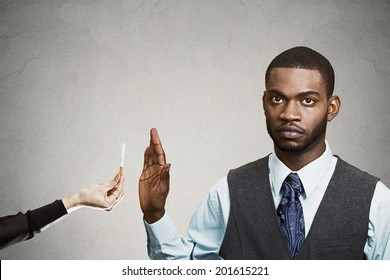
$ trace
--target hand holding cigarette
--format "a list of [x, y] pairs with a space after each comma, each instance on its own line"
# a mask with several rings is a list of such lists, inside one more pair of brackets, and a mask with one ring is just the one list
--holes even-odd
[[124, 167], [125, 145], [123, 142], [122, 147], [120, 163], [120, 168], [119, 172], [112, 181], [89, 186], [83, 189], [78, 192], [64, 198], [62, 200], [66, 209], [70, 212], [80, 207], [85, 206], [108, 211], [111, 211], [115, 205], [119, 202], [124, 195], [123, 183], [124, 183]]
[[121, 199], [124, 195], [124, 190], [123, 186], [124, 182], [124, 177], [117, 173], [115, 177], [112, 181], [89, 186], [80, 190], [80, 191], [62, 199], [63, 202], [66, 209], [70, 212], [80, 207], [86, 206], [89, 207], [102, 210], [111, 211], [114, 207]]

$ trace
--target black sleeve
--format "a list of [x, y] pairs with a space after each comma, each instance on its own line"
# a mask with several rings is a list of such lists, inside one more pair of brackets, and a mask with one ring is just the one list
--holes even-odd
[[42, 228], [58, 219], [59, 218], [67, 214], [67, 211], [63, 204], [62, 200], [57, 200], [52, 203], [37, 209], [29, 211], [25, 214], [19, 213], [15, 215], [6, 216], [0, 218], [0, 250], [19, 242], [32, 238], [35, 234], [40, 232]]

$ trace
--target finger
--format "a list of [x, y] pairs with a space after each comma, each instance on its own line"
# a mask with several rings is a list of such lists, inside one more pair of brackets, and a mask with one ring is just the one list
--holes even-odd
[[153, 151], [153, 146], [149, 146], [146, 151], [145, 154], [145, 162], [146, 166], [145, 169], [150, 166], [153, 165], [153, 156], [154, 158]]
[[119, 184], [123, 186], [125, 179], [125, 175], [121, 175], [123, 176], [120, 176]]
[[116, 191], [119, 190], [119, 192], [122, 192], [125, 179], [125, 176], [123, 175], [119, 177], [119, 181], [117, 181], [117, 184], [113, 186], [111, 184], [111, 190], [110, 188], [107, 192], [107, 195], [110, 196]]
[[109, 206], [103, 210], [110, 212], [111, 210], [112, 212], [112, 210], [122, 199], [124, 195], [123, 193], [123, 195], [115, 197], [114, 196], [110, 197], [108, 203], [109, 201]]
[[111, 189], [112, 188], [116, 186], [119, 182], [120, 181], [120, 177], [121, 177], [119, 172], [118, 172], [112, 181], [108, 183], [106, 183], [107, 188]]
[[165, 165], [166, 163], [165, 155], [158, 133], [157, 129], [153, 128], [152, 128], [150, 132], [151, 138], [151, 147], [153, 147], [153, 151], [154, 157], [153, 156], [154, 163], [156, 163], [160, 165]]
[[108, 196], [110, 196], [115, 190], [120, 183], [122, 179], [123, 180], [124, 180], [124, 176], [120, 176], [120, 173], [118, 172], [115, 177], [110, 183], [106, 183], [105, 190], [106, 191]]
[[112, 188], [107, 191], [107, 195], [109, 196], [113, 195], [115, 191], [119, 190], [119, 192], [122, 192], [123, 188], [123, 186], [125, 179], [124, 174], [123, 176], [120, 176], [120, 180], [118, 181], [116, 185], [112, 186]]
[[125, 191], [123, 188], [119, 188], [119, 187], [115, 189], [114, 190], [112, 194], [109, 198], [115, 200], [116, 200], [124, 195]]
[[159, 145], [159, 144], [161, 145], [160, 139], [158, 133], [157, 129], [156, 128], [152, 128], [150, 131], [150, 146]]
[[116, 174], [114, 178], [110, 183], [111, 184], [116, 185], [119, 180], [120, 180], [120, 176], [119, 172], [117, 173]]
[[124, 195], [125, 191], [123, 186], [124, 184], [125, 179], [124, 176], [122, 176], [120, 181], [119, 181], [117, 185], [116, 185], [111, 189], [107, 192], [107, 194], [106, 198], [107, 198], [110, 205]]
[[148, 150], [149, 148], [148, 146], [145, 150], [144, 155], [144, 161], [143, 170], [147, 169], [148, 163], [147, 164], [149, 156], [148, 154]]
[[113, 210], [116, 205], [121, 201], [124, 196], [124, 193], [121, 197], [115, 198], [115, 199], [110, 207], [106, 208], [105, 210], [109, 212]]
[[107, 198], [110, 206], [104, 210], [110, 211], [114, 208], [113, 207], [121, 201], [125, 194], [125, 192], [122, 188], [121, 190], [119, 187], [112, 193], [112, 195], [108, 197]]
[[113, 191], [117, 191], [116, 190], [120, 192], [121, 194], [124, 190], [124, 187], [125, 177], [123, 176], [122, 175], [118, 183], [115, 187], [114, 189], [116, 189]]
[[100, 190], [104, 192], [108, 192], [112, 189], [115, 188], [116, 182], [117, 181], [110, 181], [112, 182], [100, 183], [97, 185], [100, 186]]

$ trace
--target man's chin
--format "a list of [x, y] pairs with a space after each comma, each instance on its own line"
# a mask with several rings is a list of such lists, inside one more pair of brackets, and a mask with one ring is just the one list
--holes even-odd
[[307, 146], [303, 144], [295, 143], [278, 143], [274, 142], [275, 146], [280, 150], [286, 153], [297, 154], [303, 153], [307, 148]]

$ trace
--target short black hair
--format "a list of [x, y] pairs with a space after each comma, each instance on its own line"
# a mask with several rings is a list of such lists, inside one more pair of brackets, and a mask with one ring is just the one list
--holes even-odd
[[332, 96], [334, 88], [335, 80], [335, 76], [333, 68], [330, 62], [323, 55], [316, 51], [307, 47], [303, 46], [299, 46], [287, 50], [283, 52], [274, 58], [269, 65], [266, 71], [265, 78], [265, 82], [267, 86], [267, 84], [271, 70], [274, 68], [295, 68], [315, 70], [319, 71], [326, 88], [327, 94], [328, 97]]

